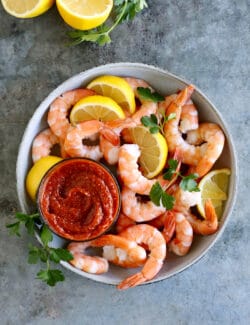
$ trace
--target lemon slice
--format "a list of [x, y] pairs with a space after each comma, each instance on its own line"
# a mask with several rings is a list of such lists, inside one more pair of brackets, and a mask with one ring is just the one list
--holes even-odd
[[135, 104], [135, 98], [134, 93], [131, 87], [126, 80], [120, 77], [108, 75], [104, 75], [97, 78], [92, 81], [87, 87], [88, 88], [94, 90], [97, 94], [109, 97], [115, 101], [125, 110], [129, 111], [131, 114], [134, 113], [136, 105]]
[[201, 203], [197, 205], [198, 210], [201, 216], [205, 218], [205, 211], [204, 209], [206, 199], [211, 199], [213, 205], [216, 211], [219, 220], [223, 214], [224, 204], [227, 199], [227, 195], [229, 184], [230, 175], [231, 173], [229, 168], [225, 168], [223, 169], [213, 170], [203, 177], [198, 186], [201, 192]]
[[18, 18], [30, 18], [38, 16], [42, 14], [48, 10], [54, 4], [55, 0], [1, 0], [4, 8], [9, 14]]
[[139, 163], [142, 169], [143, 174], [148, 178], [152, 178], [159, 174], [165, 166], [168, 152], [167, 144], [164, 137], [159, 133], [154, 134], [150, 133], [149, 129], [143, 126], [139, 126], [130, 129], [132, 140], [135, 143], [140, 147], [141, 153], [139, 160]]
[[69, 25], [74, 28], [81, 30], [86, 30], [94, 28], [102, 24], [108, 17], [110, 13], [113, 6], [113, 0], [80, 0], [82, 1], [76, 0], [56, 0], [56, 4], [59, 12], [64, 21]]
[[26, 180], [26, 189], [29, 195], [33, 201], [36, 201], [36, 194], [41, 181], [46, 172], [54, 165], [57, 163], [62, 160], [62, 158], [55, 156], [48, 156], [40, 159], [32, 166], [27, 175]]
[[108, 97], [96, 95], [92, 96], [86, 97], [76, 103], [73, 108], [70, 114], [70, 122], [73, 124], [89, 120], [94, 120], [92, 119], [103, 121], [105, 122], [108, 121], [125, 118], [125, 115], [122, 109], [115, 101]]

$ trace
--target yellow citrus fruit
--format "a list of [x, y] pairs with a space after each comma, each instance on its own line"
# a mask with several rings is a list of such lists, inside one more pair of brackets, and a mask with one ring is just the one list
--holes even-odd
[[52, 6], [55, 2], [55, 0], [1, 0], [2, 4], [4, 8], [9, 14], [18, 18], [30, 18], [38, 16], [42, 14], [52, 7]]
[[144, 175], [148, 178], [152, 178], [159, 174], [165, 166], [167, 158], [168, 150], [167, 144], [164, 137], [159, 133], [154, 134], [150, 133], [149, 129], [143, 126], [136, 126], [138, 127], [131, 128], [130, 131], [133, 142], [137, 144], [140, 147], [141, 153], [139, 160], [139, 163], [142, 169]]
[[62, 158], [55, 156], [48, 156], [40, 159], [32, 166], [27, 175], [26, 180], [26, 189], [29, 195], [33, 201], [36, 201], [36, 194], [41, 181], [46, 172], [54, 165], [60, 161], [62, 160]]
[[74, 106], [70, 114], [70, 123], [75, 124], [83, 121], [92, 120], [108, 121], [125, 118], [125, 115], [122, 109], [115, 101], [108, 97], [97, 95], [86, 97], [77, 102]]
[[82, 1], [76, 0], [56, 0], [56, 4], [59, 12], [64, 21], [69, 25], [74, 28], [81, 30], [86, 30], [94, 28], [102, 24], [108, 17], [112, 9], [113, 5], [113, 0], [80, 0]]
[[214, 170], [210, 172], [202, 178], [198, 186], [201, 192], [201, 203], [197, 205], [198, 210], [201, 216], [205, 218], [205, 211], [204, 209], [206, 199], [211, 199], [213, 205], [216, 211], [219, 220], [222, 215], [224, 207], [225, 201], [226, 203], [229, 184], [230, 174], [231, 174], [230, 169], [226, 168], [220, 169]]
[[135, 104], [135, 98], [134, 93], [132, 89], [126, 80], [120, 77], [116, 76], [109, 75], [106, 75], [95, 78], [87, 87], [87, 88], [94, 90], [97, 94], [109, 97], [115, 101], [125, 110], [129, 111], [130, 113], [134, 113], [136, 105]]

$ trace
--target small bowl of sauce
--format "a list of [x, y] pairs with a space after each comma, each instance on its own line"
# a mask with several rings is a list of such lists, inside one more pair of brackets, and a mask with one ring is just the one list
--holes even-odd
[[38, 206], [40, 214], [44, 221], [53, 232], [59, 236], [66, 239], [76, 241], [85, 241], [93, 239], [108, 231], [116, 220], [119, 214], [121, 203], [120, 191], [118, 183], [115, 177], [106, 166], [98, 162], [84, 158], [74, 158], [61, 161], [52, 167], [43, 178], [39, 187], [38, 194]]

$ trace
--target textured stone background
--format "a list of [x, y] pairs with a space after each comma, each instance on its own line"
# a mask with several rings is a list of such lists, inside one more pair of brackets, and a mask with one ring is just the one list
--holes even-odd
[[[149, 8], [132, 22], [118, 27], [112, 34], [113, 42], [102, 48], [92, 44], [82, 44], [76, 47], [65, 47], [67, 28], [54, 8], [37, 19], [19, 20], [7, 15], [0, 5], [0, 99], [1, 103], [0, 130], [0, 242], [0, 298], [1, 324], [172, 324], [250, 324], [250, 309], [249, 296], [250, 288], [249, 237], [250, 233], [249, 214], [250, 154], [249, 150], [250, 114], [249, 108], [250, 94], [250, 0], [178, 0], [172, 1], [160, 0], [154, 1], [148, 0]], [[67, 281], [51, 289], [34, 278], [39, 266], [27, 265], [27, 245], [32, 240], [23, 231], [21, 239], [9, 236], [4, 224], [11, 222], [14, 213], [18, 208], [15, 183], [15, 166], [18, 147], [26, 124], [41, 101], [59, 84], [74, 74], [97, 65], [119, 61], [141, 62], [156, 65], [186, 78], [205, 92], [222, 114], [229, 127], [236, 146], [240, 175], [236, 205], [224, 233], [203, 259], [183, 272], [165, 281], [120, 293], [114, 287], [90, 281], [63, 269]]]

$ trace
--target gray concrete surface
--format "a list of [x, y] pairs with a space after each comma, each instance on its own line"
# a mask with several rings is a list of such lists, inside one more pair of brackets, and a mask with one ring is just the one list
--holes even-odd
[[[163, 324], [250, 324], [250, 313], [249, 210], [250, 159], [249, 144], [250, 122], [250, 0], [198, 0], [184, 1], [148, 0], [149, 8], [131, 23], [120, 26], [112, 33], [113, 43], [102, 48], [92, 44], [83, 44], [76, 47], [65, 47], [65, 32], [67, 28], [54, 8], [37, 19], [19, 20], [7, 15], [0, 5], [0, 99], [1, 103], [0, 130], [0, 273], [0, 324], [136, 324], [140, 325]], [[183, 272], [165, 281], [119, 293], [114, 287], [90, 281], [65, 270], [66, 281], [53, 288], [49, 288], [34, 278], [40, 266], [27, 264], [27, 247], [29, 242], [36, 242], [23, 232], [21, 238], [9, 236], [4, 224], [13, 221], [14, 212], [18, 210], [15, 179], [15, 166], [18, 147], [26, 124], [40, 102], [55, 87], [72, 75], [91, 67], [106, 63], [121, 61], [142, 62], [158, 66], [186, 78], [199, 87], [215, 103], [228, 125], [236, 146], [239, 165], [239, 190], [235, 207], [229, 222], [223, 234], [212, 249], [197, 263]]]

